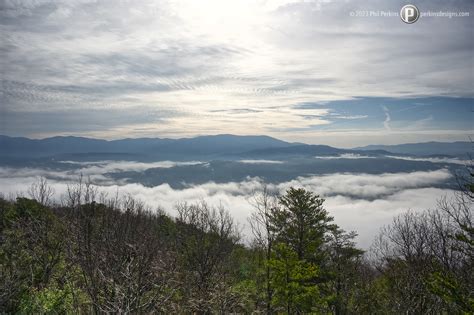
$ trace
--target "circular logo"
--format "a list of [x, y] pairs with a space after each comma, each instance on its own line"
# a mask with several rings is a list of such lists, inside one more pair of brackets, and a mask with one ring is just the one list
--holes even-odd
[[400, 13], [400, 17], [402, 21], [408, 24], [410, 24], [415, 23], [418, 19], [420, 15], [418, 8], [414, 5], [409, 4], [402, 7]]

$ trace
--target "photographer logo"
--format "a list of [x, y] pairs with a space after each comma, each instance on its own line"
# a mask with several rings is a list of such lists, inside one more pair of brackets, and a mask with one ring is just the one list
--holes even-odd
[[415, 23], [418, 19], [420, 15], [418, 8], [414, 5], [409, 4], [402, 7], [400, 13], [400, 17], [402, 21], [408, 24], [410, 24]]

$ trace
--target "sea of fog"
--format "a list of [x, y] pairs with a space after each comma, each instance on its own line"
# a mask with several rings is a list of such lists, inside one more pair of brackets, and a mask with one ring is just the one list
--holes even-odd
[[[247, 220], [253, 209], [251, 203], [252, 196], [266, 185], [270, 191], [282, 193], [291, 186], [305, 188], [326, 199], [324, 206], [334, 218], [336, 223], [346, 230], [353, 230], [358, 233], [357, 242], [362, 248], [368, 248], [382, 226], [390, 223], [393, 217], [407, 210], [418, 211], [436, 207], [439, 198], [452, 196], [454, 191], [439, 185], [453, 179], [453, 175], [448, 168], [440, 168], [435, 170], [372, 174], [364, 173], [338, 173], [298, 176], [288, 181], [265, 183], [260, 177], [249, 177], [241, 181], [216, 182], [212, 181], [196, 184], [183, 182], [180, 188], [173, 187], [167, 183], [153, 186], [147, 186], [139, 182], [132, 182], [125, 177], [114, 179], [110, 173], [143, 172], [150, 169], [166, 168], [170, 169], [193, 165], [209, 167], [209, 162], [195, 161], [185, 162], [163, 161], [147, 163], [128, 161], [103, 161], [87, 162], [61, 161], [73, 167], [64, 170], [32, 167], [0, 167], [0, 190], [7, 199], [20, 195], [27, 196], [28, 187], [41, 176], [47, 178], [55, 193], [54, 198], [58, 203], [64, 197], [68, 186], [78, 180], [80, 175], [92, 181], [102, 193], [112, 196], [129, 194], [141, 200], [151, 209], [161, 208], [171, 215], [175, 215], [175, 207], [178, 202], [197, 202], [203, 200], [214, 206], [222, 206], [228, 210], [239, 224], [246, 242], [252, 237]], [[270, 164], [280, 168], [281, 161], [261, 160], [241, 160], [242, 164]]]

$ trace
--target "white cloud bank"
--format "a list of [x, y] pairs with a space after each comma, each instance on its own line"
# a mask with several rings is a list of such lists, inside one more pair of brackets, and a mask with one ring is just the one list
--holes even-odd
[[435, 163], [445, 163], [463, 165], [469, 165], [470, 161], [468, 160], [464, 160], [456, 158], [451, 158], [445, 157], [447, 158], [441, 157], [425, 157], [427, 158], [419, 157], [415, 157], [395, 156], [386, 156], [390, 158], [405, 160], [410, 161], [419, 161]]
[[351, 153], [345, 153], [347, 154], [342, 154], [334, 156], [316, 156], [313, 158], [326, 160], [339, 159], [360, 159], [371, 158], [375, 158], [375, 157], [364, 155], [357, 154]]
[[[448, 170], [442, 169], [437, 171], [385, 174], [374, 175], [368, 174], [355, 174], [351, 173], [301, 177], [294, 180], [278, 184], [270, 184], [269, 188], [275, 191], [283, 192], [291, 186], [303, 187], [326, 198], [325, 207], [335, 218], [336, 223], [348, 230], [354, 230], [359, 233], [358, 242], [360, 246], [367, 248], [382, 225], [389, 223], [394, 216], [409, 209], [416, 210], [421, 210], [435, 207], [438, 198], [446, 194], [452, 194], [450, 190], [436, 188], [432, 187], [447, 180], [452, 176]], [[146, 187], [138, 183], [116, 184], [99, 186], [100, 190], [112, 196], [118, 191], [122, 194], [129, 194], [143, 201], [152, 208], [160, 207], [174, 215], [174, 205], [180, 201], [194, 202], [205, 199], [210, 205], [221, 205], [228, 209], [243, 229], [245, 235], [249, 235], [247, 219], [252, 210], [248, 200], [254, 192], [262, 189], [264, 184], [257, 178], [250, 178], [242, 182], [217, 183], [211, 182], [200, 185], [191, 185], [183, 189], [174, 189], [167, 184], [151, 187]], [[0, 191], [7, 197], [26, 192], [30, 184], [40, 175], [58, 176], [62, 180], [49, 180], [58, 198], [66, 192], [67, 184], [64, 180], [69, 175], [60, 172], [54, 173], [32, 169], [12, 169], [0, 168]], [[70, 175], [69, 180], [73, 179]]]
[[95, 184], [109, 185], [114, 184], [115, 182], [104, 174], [109, 173], [113, 173], [131, 171], [138, 172], [142, 172], [148, 169], [159, 168], [170, 168], [179, 166], [196, 165], [208, 165], [208, 162], [192, 161], [181, 162], [173, 161], [143, 162], [129, 161], [115, 161], [107, 160], [105, 161], [82, 162], [72, 161], [61, 161], [61, 163], [79, 165], [80, 167], [70, 170], [65, 171], [26, 167], [22, 168], [0, 167], [0, 178], [10, 179], [11, 178], [33, 178], [39, 176], [47, 177], [58, 180], [70, 180], [73, 178], [77, 178], [81, 175], [91, 179]]
[[284, 161], [270, 160], [258, 159], [256, 160], [241, 160], [237, 161], [240, 163], [249, 164], [282, 164], [283, 162]]
[[205, 164], [205, 162], [195, 161], [177, 162], [179, 161], [167, 161], [147, 162], [125, 161], [118, 161], [107, 160], [103, 161], [86, 162], [66, 161], [62, 161], [62, 163], [80, 165], [85, 167], [79, 169], [78, 172], [88, 175], [103, 173], [113, 172], [132, 171], [144, 171], [148, 169], [157, 168], [170, 168], [178, 166], [183, 166]]
[[[411, 161], [415, 161], [437, 163], [444, 163], [462, 165], [468, 165], [471, 161], [457, 158], [443, 157], [414, 157], [406, 156], [386, 155], [385, 157], [389, 158], [396, 159]], [[360, 159], [377, 158], [377, 156], [373, 156], [363, 155], [351, 153], [346, 153], [348, 154], [343, 154], [331, 156], [316, 156], [313, 158], [325, 160], [342, 159]]]

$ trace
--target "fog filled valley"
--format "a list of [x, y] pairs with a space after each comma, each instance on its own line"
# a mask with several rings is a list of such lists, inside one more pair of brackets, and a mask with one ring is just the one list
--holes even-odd
[[392, 146], [370, 146], [347, 149], [287, 142], [268, 137], [219, 135], [181, 139], [130, 139], [111, 141], [73, 137], [59, 137], [35, 140], [2, 136], [0, 157], [1, 227], [0, 259], [1, 274], [0, 303], [4, 312], [35, 313], [220, 313], [411, 314], [440, 313], [463, 314], [473, 310], [473, 171], [470, 156], [472, 142], [438, 143], [434, 142]]
[[[252, 208], [249, 203], [252, 195], [266, 187], [273, 193], [283, 193], [290, 187], [302, 187], [326, 199], [326, 207], [341, 226], [348, 230], [358, 230], [357, 244], [368, 249], [381, 226], [390, 222], [394, 216], [409, 209], [422, 210], [435, 207], [441, 196], [451, 197], [458, 186], [456, 176], [465, 175], [472, 147], [470, 142], [420, 144], [403, 149], [398, 146], [392, 148], [372, 148], [340, 149], [332, 147], [285, 142], [271, 137], [220, 135], [175, 140], [169, 139], [130, 139], [111, 141], [73, 137], [59, 137], [40, 140], [5, 137], [1, 138], [0, 167], [0, 190], [5, 196], [26, 195], [28, 187], [40, 177], [44, 177], [55, 191], [54, 200], [60, 203], [66, 194], [68, 185], [79, 180], [90, 181], [103, 193], [110, 197], [131, 194], [152, 209], [160, 208], [174, 216], [176, 202], [194, 202], [204, 200], [211, 205], [225, 207], [241, 226], [246, 235], [250, 234], [247, 220]], [[424, 147], [427, 154], [419, 154], [420, 147]]]

